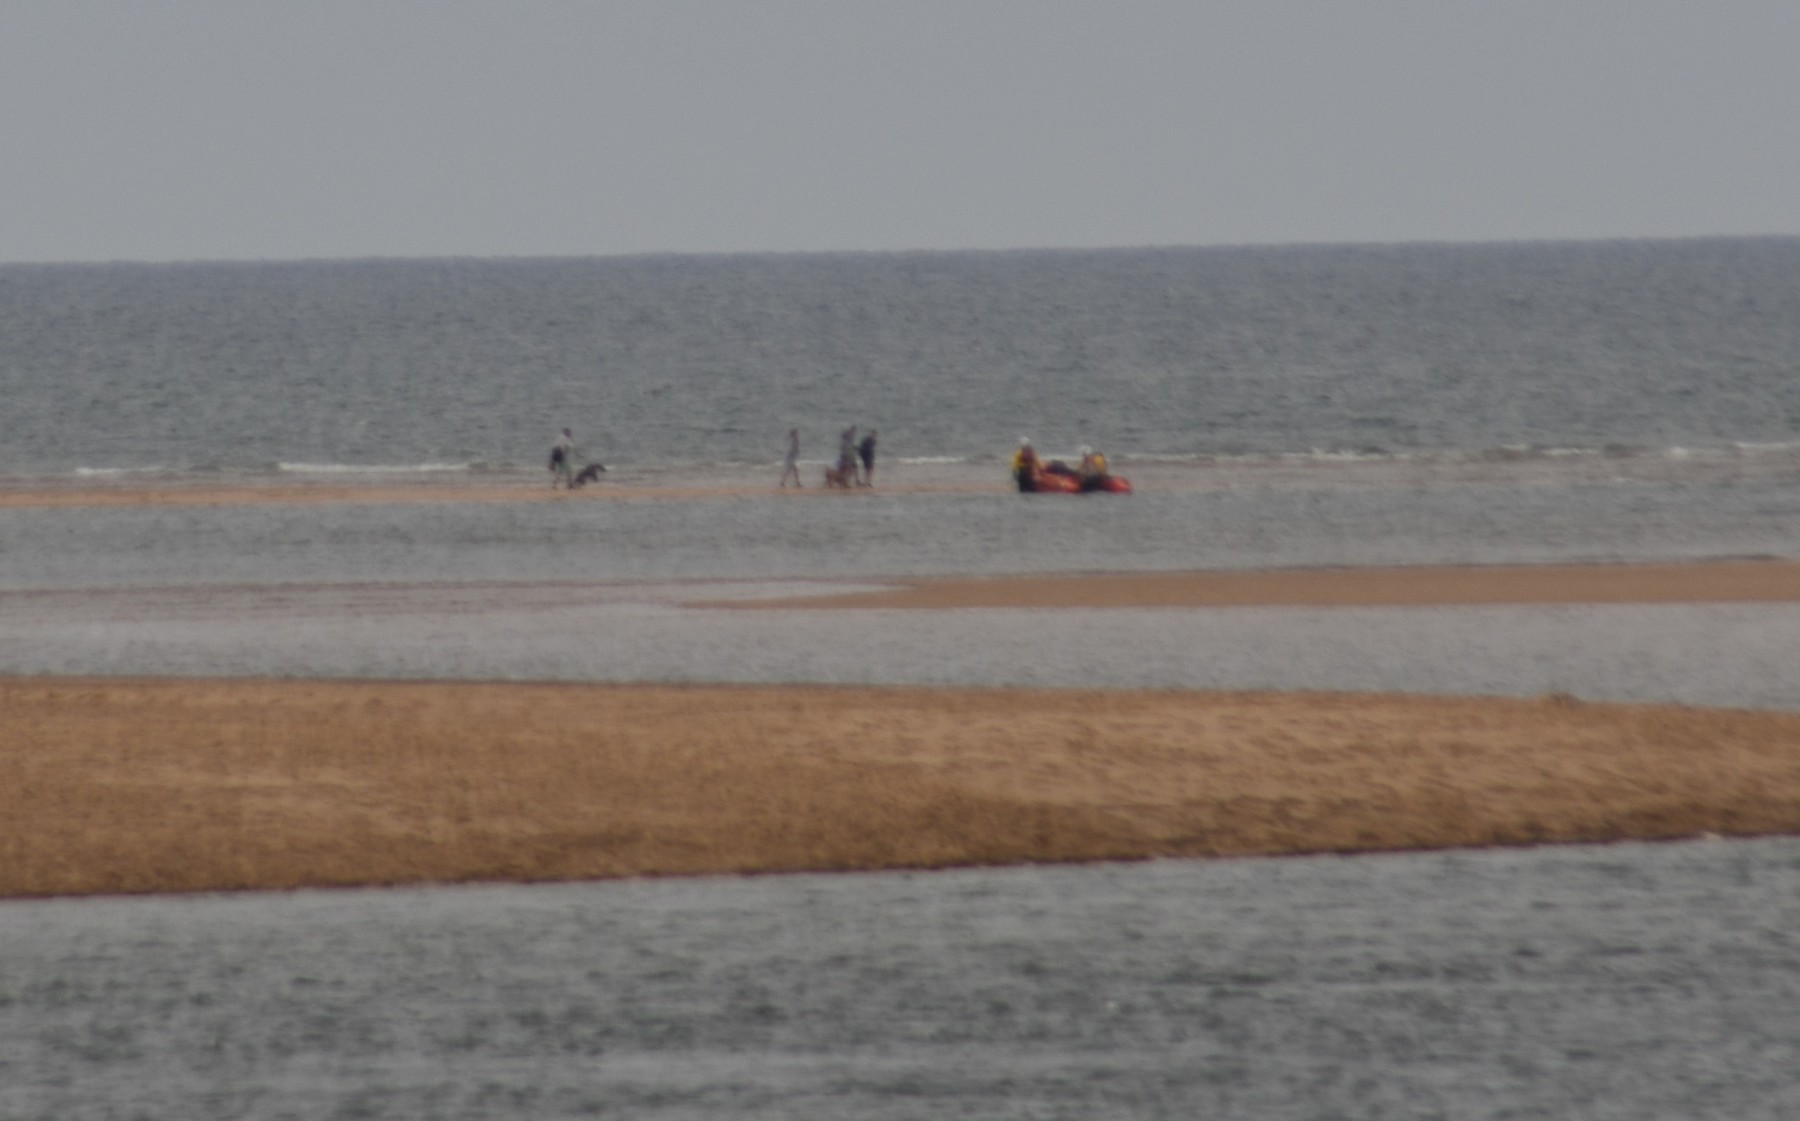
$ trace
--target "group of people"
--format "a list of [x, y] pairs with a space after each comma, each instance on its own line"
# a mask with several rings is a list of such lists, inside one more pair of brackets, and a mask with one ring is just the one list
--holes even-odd
[[[1020, 493], [1043, 490], [1045, 475], [1057, 475], [1074, 480], [1079, 491], [1105, 490], [1108, 483], [1108, 466], [1104, 454], [1082, 445], [1078, 467], [1072, 468], [1060, 461], [1041, 462], [1028, 438], [1022, 436], [1012, 459], [1012, 473]], [[853, 424], [840, 433], [837, 461], [825, 469], [826, 487], [871, 487], [873, 482], [878, 432], [871, 427], [858, 441], [858, 426]], [[552, 447], [549, 458], [552, 488], [560, 485], [573, 489], [596, 479], [606, 469], [595, 461], [576, 468], [578, 453], [571, 430], [564, 427]], [[791, 479], [794, 487], [803, 487], [798, 468], [800, 441], [798, 429], [789, 429], [788, 446], [779, 486], [785, 488]], [[1066, 484], [1051, 489], [1069, 490]]]
[[[856, 424], [840, 433], [839, 453], [836, 464], [825, 468], [826, 486], [872, 486], [877, 444], [877, 431], [871, 428], [858, 441]], [[571, 429], [564, 427], [553, 443], [548, 460], [552, 488], [559, 486], [574, 489], [594, 480], [606, 469], [597, 462], [587, 462], [577, 469], [577, 460], [583, 457], [576, 447]], [[789, 445], [779, 486], [785, 488], [791, 478], [796, 487], [803, 486], [798, 472], [799, 436], [797, 429], [789, 429]]]
[[[877, 442], [877, 431], [871, 428], [858, 440], [856, 435], [858, 426], [852, 425], [840, 433], [838, 456], [836, 462], [825, 469], [825, 486], [830, 487], [872, 486]], [[779, 485], [785, 489], [790, 477], [797, 488], [803, 486], [798, 471], [799, 437], [797, 429], [790, 429], [788, 449]]]
[[1061, 475], [1075, 479], [1080, 491], [1097, 491], [1106, 487], [1109, 470], [1104, 454], [1084, 445], [1080, 449], [1080, 459], [1077, 467], [1071, 468], [1058, 459], [1045, 463], [1039, 459], [1028, 437], [1022, 437], [1012, 459], [1012, 471], [1018, 490], [1024, 494], [1042, 490], [1044, 475]]

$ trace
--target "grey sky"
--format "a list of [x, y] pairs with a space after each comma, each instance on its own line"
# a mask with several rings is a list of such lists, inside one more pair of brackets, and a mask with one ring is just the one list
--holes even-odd
[[424, 0], [0, 0], [0, 261], [224, 259], [1443, 240], [1800, 233], [1800, 3], [1654, 0], [1103, 2], [964, 0], [647, 0], [641, 3]]

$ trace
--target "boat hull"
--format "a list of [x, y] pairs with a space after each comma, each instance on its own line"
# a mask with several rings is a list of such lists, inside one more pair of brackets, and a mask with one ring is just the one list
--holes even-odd
[[1107, 475], [1095, 485], [1084, 489], [1079, 479], [1072, 475], [1046, 471], [1040, 473], [1032, 490], [1026, 493], [1066, 494], [1095, 493], [1130, 494], [1134, 492], [1129, 480], [1119, 476]]

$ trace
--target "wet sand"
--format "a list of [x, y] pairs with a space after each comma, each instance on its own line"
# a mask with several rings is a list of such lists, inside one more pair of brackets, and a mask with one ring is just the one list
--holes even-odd
[[[831, 607], [945, 609], [979, 607], [1033, 608], [1285, 606], [1396, 606], [1541, 604], [1800, 602], [1800, 562], [1769, 559], [1722, 559], [1680, 563], [1517, 565], [1029, 575], [984, 578], [873, 578], [890, 587], [847, 594], [760, 600], [751, 604], [705, 604], [762, 608]], [[368, 482], [172, 483], [115, 482], [0, 486], [0, 509], [189, 506], [639, 501], [853, 499], [874, 490], [778, 489], [760, 481], [687, 485], [610, 480], [574, 491], [519, 481], [483, 485], [459, 477], [451, 481]], [[1005, 493], [1007, 487], [992, 481], [940, 481], [882, 485], [882, 494]]]
[[1718, 561], [1672, 564], [1421, 566], [1233, 571], [1019, 575], [994, 578], [913, 578], [888, 581], [893, 587], [875, 591], [712, 604], [760, 609], [829, 608], [900, 609], [1021, 608], [1208, 608], [1240, 606], [1343, 607], [1564, 604], [1800, 602], [1800, 563], [1770, 560]]
[[1523, 700], [1364, 695], [985, 689], [641, 686], [220, 680], [0, 679], [0, 896], [601, 878], [645, 875], [904, 868], [1219, 855], [1365, 851], [1800, 832], [1800, 714], [1586, 703], [1563, 697]]
[[0, 486], [0, 509], [41, 508], [204, 507], [247, 505], [383, 505], [429, 503], [514, 503], [608, 501], [694, 501], [753, 498], [796, 500], [804, 498], [850, 499], [873, 494], [938, 494], [1007, 493], [1004, 481], [884, 483], [878, 488], [827, 489], [810, 481], [801, 488], [778, 488], [759, 479], [735, 483], [647, 483], [626, 478], [608, 478], [573, 490], [520, 481], [489, 483], [471, 482], [459, 477], [451, 481], [415, 480], [398, 483], [291, 481], [218, 484], [188, 481], [160, 484], [133, 482], [22, 484]]

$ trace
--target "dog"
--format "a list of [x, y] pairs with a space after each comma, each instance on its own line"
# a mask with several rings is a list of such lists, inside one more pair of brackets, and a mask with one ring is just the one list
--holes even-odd
[[604, 472], [606, 468], [601, 464], [596, 462], [588, 464], [573, 477], [569, 485], [571, 489], [577, 488], [591, 482], [597, 482], [600, 474]]
[[834, 487], [848, 489], [854, 484], [854, 468], [849, 466], [841, 465], [827, 465], [824, 469], [825, 486], [829, 488]]

